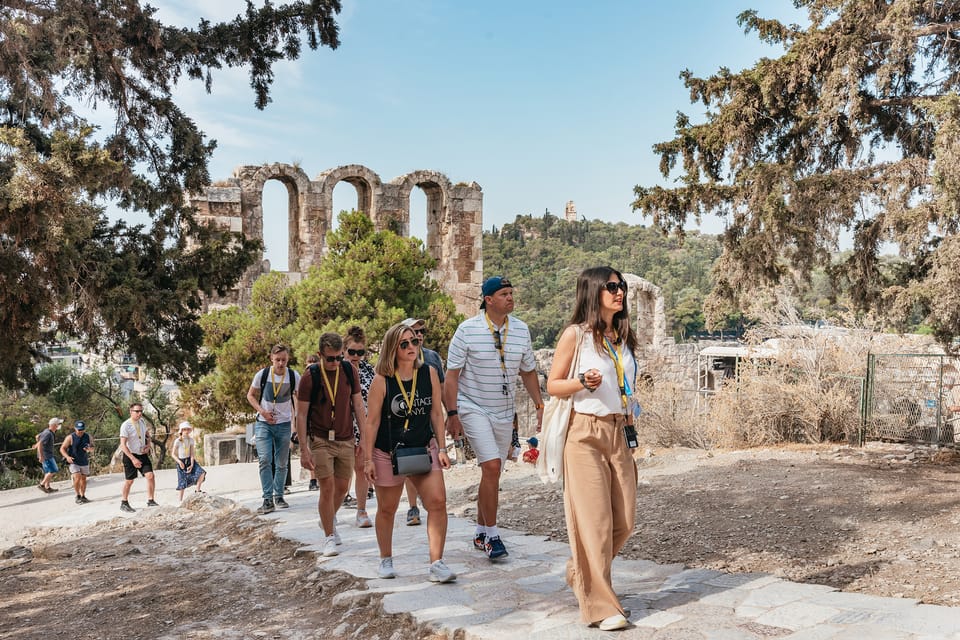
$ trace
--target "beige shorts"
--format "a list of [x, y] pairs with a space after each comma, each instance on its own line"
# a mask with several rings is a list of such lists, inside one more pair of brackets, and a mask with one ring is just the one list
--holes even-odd
[[310, 436], [310, 449], [317, 479], [323, 479], [333, 476], [340, 479], [349, 479], [353, 477], [355, 462], [355, 446], [353, 438], [343, 441], [332, 441], [328, 439]]

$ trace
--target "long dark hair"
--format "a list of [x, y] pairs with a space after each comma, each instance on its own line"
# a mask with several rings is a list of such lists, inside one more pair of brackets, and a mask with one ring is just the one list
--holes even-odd
[[598, 352], [602, 351], [604, 333], [608, 328], [612, 328], [620, 339], [632, 353], [636, 353], [637, 339], [631, 326], [626, 289], [623, 294], [624, 302], [623, 308], [614, 314], [612, 321], [612, 327], [607, 327], [600, 313], [600, 299], [603, 290], [611, 275], [615, 274], [621, 282], [626, 283], [621, 272], [608, 266], [599, 266], [586, 269], [578, 277], [574, 310], [570, 323], [574, 325], [585, 325], [587, 331], [591, 331]]

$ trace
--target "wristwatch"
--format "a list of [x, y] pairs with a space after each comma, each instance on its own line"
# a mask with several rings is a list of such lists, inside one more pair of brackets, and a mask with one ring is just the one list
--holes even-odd
[[593, 391], [588, 386], [585, 379], [585, 373], [581, 372], [578, 376], [578, 378], [583, 387], [589, 391]]

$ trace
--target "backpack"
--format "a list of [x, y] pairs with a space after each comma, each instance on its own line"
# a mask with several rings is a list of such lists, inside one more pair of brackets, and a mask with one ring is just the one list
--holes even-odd
[[[267, 367], [262, 370], [260, 378], [260, 394], [258, 403], [262, 402], [266, 383], [272, 367]], [[289, 381], [291, 393], [291, 401], [295, 401], [294, 395], [295, 385], [295, 377], [294, 370], [288, 366]]]
[[[320, 365], [316, 363], [310, 365], [307, 369], [311, 376], [312, 383], [306, 423], [308, 434], [310, 430], [310, 421], [312, 409], [315, 404], [320, 390], [323, 385], [320, 372]], [[354, 385], [354, 373], [353, 366], [346, 360], [342, 360], [340, 363], [351, 389]], [[325, 392], [324, 399], [327, 396]]]

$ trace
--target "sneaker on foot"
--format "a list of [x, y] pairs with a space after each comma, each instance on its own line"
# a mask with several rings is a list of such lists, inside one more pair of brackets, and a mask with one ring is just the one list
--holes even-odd
[[485, 547], [485, 553], [490, 560], [494, 560], [509, 555], [499, 536], [495, 536], [486, 540]]
[[420, 514], [419, 510], [417, 506], [413, 506], [408, 510], [406, 518], [406, 522], [407, 526], [413, 526], [421, 524]]
[[437, 560], [432, 563], [429, 568], [429, 580], [433, 582], [444, 583], [452, 582], [456, 580], [456, 574], [446, 566], [442, 560]]
[[336, 545], [340, 545], [342, 544], [342, 540], [340, 535], [336, 527], [337, 526], [334, 526], [334, 530], [332, 536], [334, 540]]
[[365, 510], [357, 510], [356, 523], [358, 528], [368, 528], [372, 527], [372, 523], [370, 518]]
[[289, 505], [282, 496], [277, 496], [274, 500], [275, 507], [284, 509], [289, 508]]
[[473, 544], [475, 549], [481, 551], [486, 551], [486, 535], [483, 533], [477, 533], [473, 540]]
[[311, 479], [309, 484], [309, 488], [307, 488], [311, 491], [318, 491], [319, 487], [318, 488], [318, 483], [316, 479]]
[[391, 579], [397, 576], [396, 572], [394, 571], [392, 557], [385, 558], [382, 558], [378, 569], [378, 577], [384, 579]]
[[342, 504], [343, 507], [352, 508], [356, 506], [356, 499], [349, 494], [344, 497]]
[[47, 487], [46, 488], [46, 492], [49, 493], [55, 492], [59, 491], [59, 489], [55, 487], [49, 486]]
[[83, 495], [81, 495], [79, 500], [81, 504], [86, 504], [92, 501], [90, 500]]
[[257, 509], [257, 513], [261, 515], [266, 514], [273, 512], [275, 508], [273, 500], [269, 499], [264, 499], [262, 506]]
[[325, 557], [330, 557], [337, 556], [339, 553], [336, 542], [333, 535], [326, 537], [324, 544], [322, 555]]
[[37, 486], [39, 490], [40, 490], [45, 493], [50, 493], [50, 491], [46, 486], [42, 484], [38, 484]]
[[75, 500], [76, 504], [81, 504], [83, 503], [80, 495], [77, 495]]
[[146, 503], [148, 507], [156, 507], [160, 505], [153, 499], [149, 499]]
[[130, 505], [128, 501], [121, 501], [121, 505], [120, 507], [121, 511], [130, 513], [134, 513], [135, 509]]
[[624, 616], [618, 613], [603, 620], [599, 624], [599, 629], [602, 631], [610, 631], [622, 629], [627, 626], [628, 622]]

